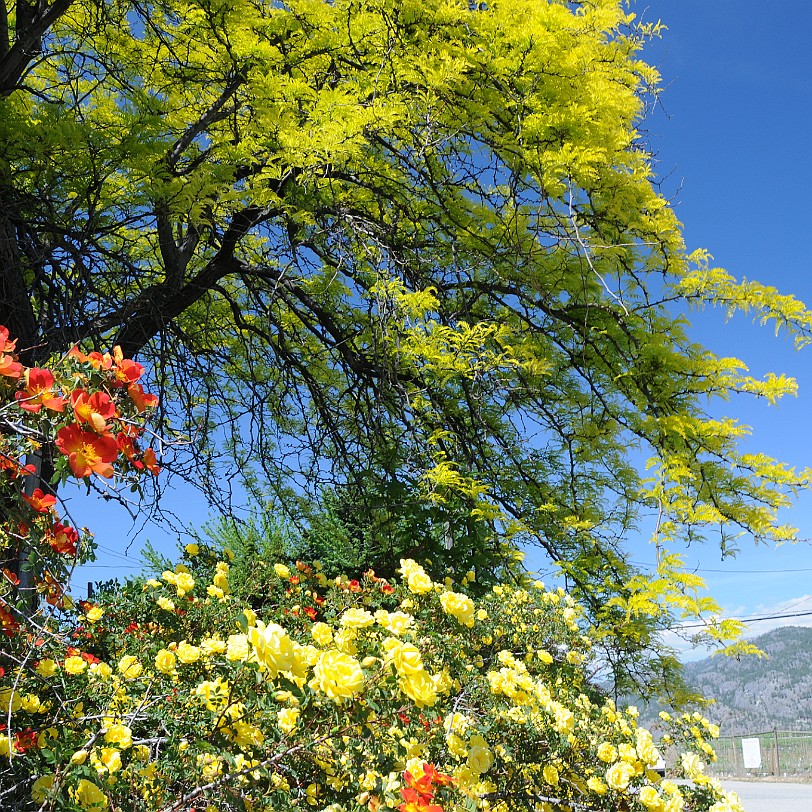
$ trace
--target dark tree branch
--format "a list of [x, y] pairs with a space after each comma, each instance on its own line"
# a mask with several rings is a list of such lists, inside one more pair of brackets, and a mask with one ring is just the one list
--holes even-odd
[[0, 56], [0, 97], [8, 96], [19, 88], [19, 84], [33, 58], [40, 52], [43, 37], [53, 23], [66, 13], [74, 0], [57, 0], [49, 6], [41, 0], [35, 3], [18, 2], [17, 11], [17, 26], [14, 44]]

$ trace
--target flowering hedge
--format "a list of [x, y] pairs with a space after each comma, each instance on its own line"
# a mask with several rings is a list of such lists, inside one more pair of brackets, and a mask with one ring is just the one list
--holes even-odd
[[[719, 733], [700, 717], [665, 718], [670, 731], [664, 742], [682, 749], [675, 772], [691, 782], [680, 786], [651, 770], [660, 756], [650, 733], [636, 726], [636, 711], [618, 709], [589, 683], [591, 644], [579, 626], [581, 610], [565, 592], [500, 585], [475, 600], [464, 593], [474, 575], [437, 584], [416, 561], [403, 560], [397, 584], [367, 573], [361, 581], [327, 579], [316, 565], [275, 563], [275, 580], [252, 606], [231, 594], [229, 553], [199, 544], [187, 544], [182, 562], [155, 579], [134, 579], [75, 605], [64, 593], [64, 578], [72, 562], [92, 555], [91, 543], [59, 516], [52, 486], [69, 477], [133, 478], [158, 471], [154, 452], [139, 447], [145, 413], [157, 402], [137, 383], [144, 369], [120, 356], [74, 351], [47, 370], [22, 368], [6, 331], [0, 328], [0, 488], [6, 509], [0, 532], [4, 558], [28, 565], [45, 606], [25, 603], [15, 570], [4, 568], [0, 612], [6, 644], [0, 651], [0, 797], [3, 810], [159, 810], [163, 812], [305, 808], [330, 811], [391, 808], [404, 812], [489, 809], [702, 811], [727, 812], [739, 809], [738, 801], [703, 773], [702, 759], [714, 758], [708, 740]], [[33, 489], [34, 463], [51, 446], [55, 451], [53, 481]]]
[[703, 720], [686, 717], [670, 721], [672, 742], [685, 748], [676, 765], [690, 786], [662, 779], [652, 769], [660, 756], [650, 733], [636, 725], [636, 711], [618, 709], [587, 682], [590, 642], [579, 630], [580, 608], [561, 590], [499, 586], [474, 603], [453, 583], [437, 584], [414, 561], [402, 561], [402, 581], [393, 585], [368, 573], [362, 581], [328, 580], [314, 567], [277, 565], [278, 580], [257, 611], [230, 596], [228, 556], [191, 544], [183, 562], [157, 579], [137, 579], [84, 605], [66, 646], [57, 635], [39, 639], [35, 656], [6, 673], [0, 689], [0, 705], [13, 723], [0, 748], [8, 760], [2, 780], [13, 809], [98, 810], [284, 809], [292, 807], [336, 810], [395, 808], [405, 812], [515, 808], [598, 810], [736, 810], [739, 804], [702, 772], [701, 760], [714, 757], [708, 740], [718, 733]]

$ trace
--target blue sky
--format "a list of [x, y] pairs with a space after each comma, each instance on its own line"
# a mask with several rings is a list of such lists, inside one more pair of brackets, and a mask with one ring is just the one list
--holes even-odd
[[[657, 172], [682, 222], [688, 248], [707, 247], [717, 263], [739, 278], [757, 279], [812, 304], [812, 255], [808, 249], [812, 220], [810, 138], [812, 127], [812, 60], [808, 51], [807, 32], [812, 29], [812, 6], [802, 2], [738, 0], [651, 0], [634, 4], [634, 10], [646, 20], [661, 19], [668, 27], [661, 40], [648, 45], [643, 56], [662, 71], [663, 87], [660, 103], [643, 125], [657, 155]], [[812, 346], [797, 353], [789, 341], [740, 317], [728, 323], [721, 312], [692, 313], [696, 338], [718, 353], [742, 358], [754, 374], [785, 372], [797, 378], [801, 393], [773, 408], [744, 398], [723, 404], [724, 411], [753, 426], [752, 447], [800, 467], [812, 465], [812, 443], [808, 439], [812, 422]], [[812, 612], [812, 544], [755, 548], [750, 540], [742, 539], [739, 557], [722, 562], [713, 544], [687, 549], [686, 558], [706, 580], [728, 616], [741, 617]], [[95, 532], [101, 547], [99, 561], [77, 574], [75, 584], [138, 571], [137, 553], [144, 538], [170, 549], [172, 538], [154, 526], [132, 528], [125, 513], [110, 504], [101, 509], [75, 498], [70, 506]], [[170, 503], [184, 521], [199, 525], [207, 515], [206, 505], [193, 491], [171, 494]], [[800, 528], [802, 537], [812, 538], [812, 495], [808, 495], [784, 518]], [[783, 624], [812, 625], [812, 615], [748, 624], [753, 635]], [[636, 559], [649, 562], [653, 556], [645, 539], [633, 541]], [[137, 536], [126, 559], [121, 551]]]
[[[739, 278], [757, 279], [812, 304], [812, 260], [808, 245], [812, 234], [810, 131], [812, 127], [812, 63], [806, 33], [812, 24], [812, 5], [781, 0], [766, 3], [749, 0], [653, 0], [637, 4], [635, 10], [646, 19], [661, 19], [669, 29], [646, 50], [647, 60], [659, 67], [663, 80], [661, 103], [646, 125], [658, 157], [657, 175], [664, 178], [664, 192], [675, 197], [674, 204], [689, 248], [705, 247], [714, 255], [715, 263]], [[692, 313], [696, 337], [717, 353], [737, 356], [747, 363], [752, 373], [785, 372], [798, 379], [799, 395], [773, 407], [744, 398], [721, 405], [725, 411], [753, 427], [751, 446], [802, 468], [812, 465], [812, 443], [808, 438], [812, 407], [812, 346], [796, 353], [791, 342], [740, 317], [726, 323], [720, 312]], [[741, 617], [812, 611], [812, 544], [754, 548], [752, 541], [742, 538], [738, 558], [721, 562], [712, 545], [685, 551], [729, 616]], [[801, 537], [812, 538], [812, 499], [808, 493], [784, 518], [799, 528]], [[778, 624], [812, 625], [812, 616], [749, 624], [750, 633], [760, 633]]]

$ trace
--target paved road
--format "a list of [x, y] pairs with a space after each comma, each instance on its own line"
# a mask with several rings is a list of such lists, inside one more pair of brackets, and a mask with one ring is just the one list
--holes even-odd
[[723, 780], [723, 785], [729, 790], [736, 791], [742, 800], [745, 812], [812, 812], [812, 784], [759, 782], [747, 782]]

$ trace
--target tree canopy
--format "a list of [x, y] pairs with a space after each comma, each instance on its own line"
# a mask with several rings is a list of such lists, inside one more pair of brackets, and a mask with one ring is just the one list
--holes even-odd
[[[213, 493], [243, 467], [252, 468], [284, 494], [315, 491], [326, 485], [377, 495], [406, 494], [391, 510], [426, 502], [448, 528], [426, 551], [457, 566], [496, 566], [517, 544], [534, 543], [563, 568], [574, 591], [608, 630], [636, 618], [707, 609], [669, 549], [712, 533], [726, 550], [740, 534], [781, 541], [794, 535], [775, 515], [808, 475], [739, 448], [747, 427], [711, 412], [710, 401], [740, 392], [773, 400], [795, 389], [783, 375], [754, 380], [740, 361], [716, 356], [690, 339], [683, 314], [687, 304], [712, 303], [751, 313], [806, 342], [811, 314], [796, 300], [711, 267], [707, 253], [686, 251], [678, 220], [659, 190], [642, 126], [659, 78], [640, 50], [659, 27], [641, 25], [619, 0], [581, 2], [410, 0], [253, 2], [234, 0], [4, 2], [0, 30], [0, 320], [17, 339], [22, 361], [35, 365], [75, 344], [120, 347], [153, 369], [166, 421], [190, 438], [203, 486]], [[662, 568], [653, 579], [637, 575], [623, 543], [651, 515]], [[454, 534], [463, 525], [466, 538], [482, 538], [464, 561], [455, 560]]]

